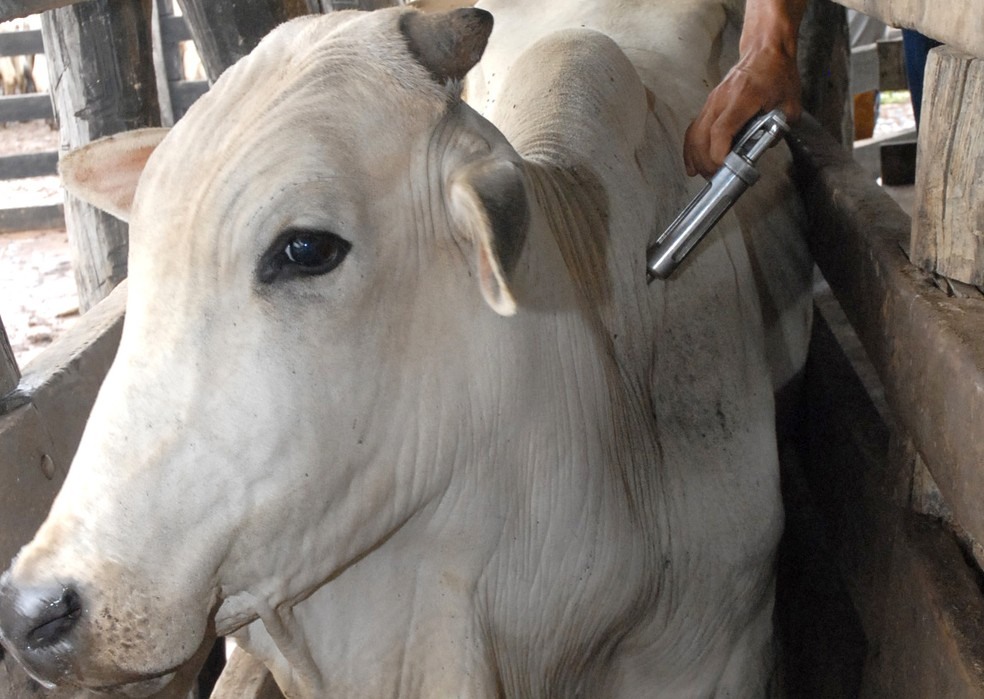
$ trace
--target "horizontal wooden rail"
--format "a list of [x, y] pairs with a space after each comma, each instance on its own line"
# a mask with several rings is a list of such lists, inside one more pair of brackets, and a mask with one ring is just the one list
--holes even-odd
[[206, 81], [176, 81], [171, 84], [175, 112], [182, 115], [194, 102], [209, 90], [209, 83]]
[[58, 151], [47, 151], [45, 152], [22, 154], [0, 157], [0, 181], [36, 177], [53, 175], [57, 174], [58, 158]]
[[0, 123], [22, 121], [27, 121], [39, 119], [54, 119], [54, 114], [50, 96], [46, 94], [9, 95], [0, 98]]
[[121, 329], [127, 288], [124, 282], [103, 301], [85, 314], [22, 370], [23, 375], [16, 389], [0, 398], [0, 555], [0, 561], [7, 561], [31, 538], [43, 519], [67, 471], [97, 392], [115, 355]]
[[190, 29], [184, 17], [180, 16], [167, 15], [161, 17], [161, 31], [163, 43], [175, 43], [192, 40]]
[[976, 541], [984, 541], [984, 508], [980, 508], [980, 494], [984, 492], [984, 325], [984, 298], [950, 298], [933, 284], [933, 279], [910, 264], [906, 254], [911, 222], [892, 199], [871, 181], [857, 163], [809, 117], [804, 118], [789, 139], [796, 163], [796, 174], [812, 226], [809, 232], [812, 253], [859, 336], [886, 389], [889, 404], [927, 464], [958, 521]]
[[[929, 697], [972, 698], [984, 697], [984, 597], [976, 579], [980, 573], [967, 561], [954, 534], [941, 521], [914, 513], [910, 505], [916, 456], [908, 439], [897, 431], [898, 425], [887, 424], [858, 375], [858, 356], [853, 339], [830, 308], [832, 300], [819, 299], [806, 374], [806, 405], [803, 474], [823, 525], [818, 528], [823, 550], [839, 569], [864, 632], [863, 667], [858, 688], [836, 695], [827, 691], [803, 694], [809, 696], [923, 698]], [[822, 672], [825, 691], [830, 689], [830, 664], [843, 654], [848, 630], [833, 626], [830, 617], [802, 618], [811, 635], [825, 633], [831, 636], [808, 661], [812, 672]], [[811, 584], [824, 591], [822, 601], [830, 595], [831, 584], [816, 580], [815, 572], [831, 561], [809, 562], [809, 550], [805, 567]], [[789, 533], [795, 536], [802, 503], [790, 514]]]
[[972, 55], [984, 57], [984, 0], [963, 0], [959, 2], [940, 2], [936, 0], [835, 0], [840, 4], [876, 18], [891, 26], [913, 28], [926, 35]]
[[0, 56], [12, 56], [36, 54], [40, 54], [44, 53], [43, 42], [40, 30], [25, 30], [16, 32], [0, 32]]
[[53, 204], [40, 206], [0, 209], [0, 233], [49, 229], [56, 228], [65, 228], [63, 204]]

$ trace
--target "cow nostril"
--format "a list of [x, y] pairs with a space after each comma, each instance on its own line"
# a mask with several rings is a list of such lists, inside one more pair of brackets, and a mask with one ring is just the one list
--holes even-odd
[[83, 606], [79, 593], [71, 587], [60, 585], [52, 588], [31, 588], [18, 590], [4, 589], [0, 604], [0, 627], [7, 643], [18, 649], [29, 652], [47, 649], [65, 640], [82, 616]]
[[70, 588], [63, 588], [60, 597], [42, 606], [34, 620], [34, 627], [27, 632], [25, 640], [28, 648], [38, 649], [53, 645], [63, 640], [76, 624], [82, 612], [81, 600], [77, 592]]

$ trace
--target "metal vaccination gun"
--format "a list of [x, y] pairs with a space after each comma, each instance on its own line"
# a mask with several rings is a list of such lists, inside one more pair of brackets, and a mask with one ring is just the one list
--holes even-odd
[[789, 129], [783, 112], [777, 109], [751, 120], [736, 139], [734, 147], [726, 157], [723, 165], [713, 176], [699, 193], [647, 251], [647, 280], [651, 283], [655, 278], [667, 279], [689, 253], [731, 207], [743, 193], [759, 179], [760, 174], [755, 165], [763, 153], [782, 139]]

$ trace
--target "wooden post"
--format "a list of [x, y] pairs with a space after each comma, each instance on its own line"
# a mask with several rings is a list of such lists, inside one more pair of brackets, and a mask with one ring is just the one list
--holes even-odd
[[209, 80], [214, 82], [223, 71], [255, 48], [259, 41], [276, 26], [293, 18], [309, 13], [307, 0], [251, 0], [247, 2], [240, 0], [178, 0], [188, 23]]
[[[160, 125], [160, 119], [151, 48], [151, 0], [93, 0], [43, 14], [42, 29], [52, 77], [52, 96], [59, 119], [62, 152], [79, 147], [99, 138], [130, 129]], [[81, 310], [86, 311], [107, 295], [127, 274], [128, 230], [126, 224], [66, 194], [65, 218], [72, 249]]]
[[20, 372], [1, 318], [0, 319], [0, 398], [1, 398], [16, 388], [20, 378]]
[[798, 60], [803, 89], [803, 108], [812, 114], [828, 133], [844, 145], [850, 147], [853, 141], [852, 98], [850, 86], [850, 47], [845, 10], [829, 0], [810, 0], [800, 29]]
[[924, 269], [967, 284], [984, 286], [984, 135], [984, 59], [972, 57], [944, 45], [931, 51], [926, 65], [922, 117], [918, 147], [916, 182], [916, 202], [911, 235], [910, 252], [912, 261]]

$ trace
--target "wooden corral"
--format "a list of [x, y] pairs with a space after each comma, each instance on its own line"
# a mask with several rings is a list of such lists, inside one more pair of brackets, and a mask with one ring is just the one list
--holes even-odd
[[[921, 136], [915, 225], [831, 134], [844, 139], [844, 108], [850, 96], [840, 10], [818, 0], [812, 14], [827, 30], [803, 43], [808, 105], [823, 116], [823, 127], [806, 117], [790, 138], [798, 184], [811, 222], [811, 248], [831, 292], [819, 293], [797, 444], [783, 447], [783, 486], [787, 509], [787, 534], [780, 553], [777, 623], [783, 648], [781, 682], [789, 697], [984, 697], [984, 547], [984, 375], [984, 292], [980, 291], [981, 251], [979, 122], [984, 113], [984, 82], [978, 78], [984, 55], [984, 0], [943, 7], [926, 0], [841, 0], [844, 4], [952, 43], [933, 57], [925, 88], [929, 103]], [[33, 533], [63, 479], [97, 389], [116, 351], [125, 300], [125, 283], [83, 316], [75, 328], [20, 373], [0, 326], [0, 561], [7, 561]], [[182, 3], [211, 78], [217, 75], [280, 20], [300, 12], [352, 8], [357, 2], [190, 0]], [[245, 654], [236, 651], [213, 693], [215, 699], [275, 699], [279, 694], [266, 671]], [[0, 19], [71, 3], [66, 0], [0, 1]], [[138, 23], [152, 35], [169, 22], [167, 11], [150, 14], [146, 3], [132, 0], [127, 12], [143, 12]], [[21, 686], [24, 696], [47, 696], [0, 664], [0, 688]], [[971, 276], [961, 281], [940, 260], [948, 255], [967, 264]], [[843, 78], [827, 85], [832, 64]], [[157, 59], [156, 79], [171, 75]]]

